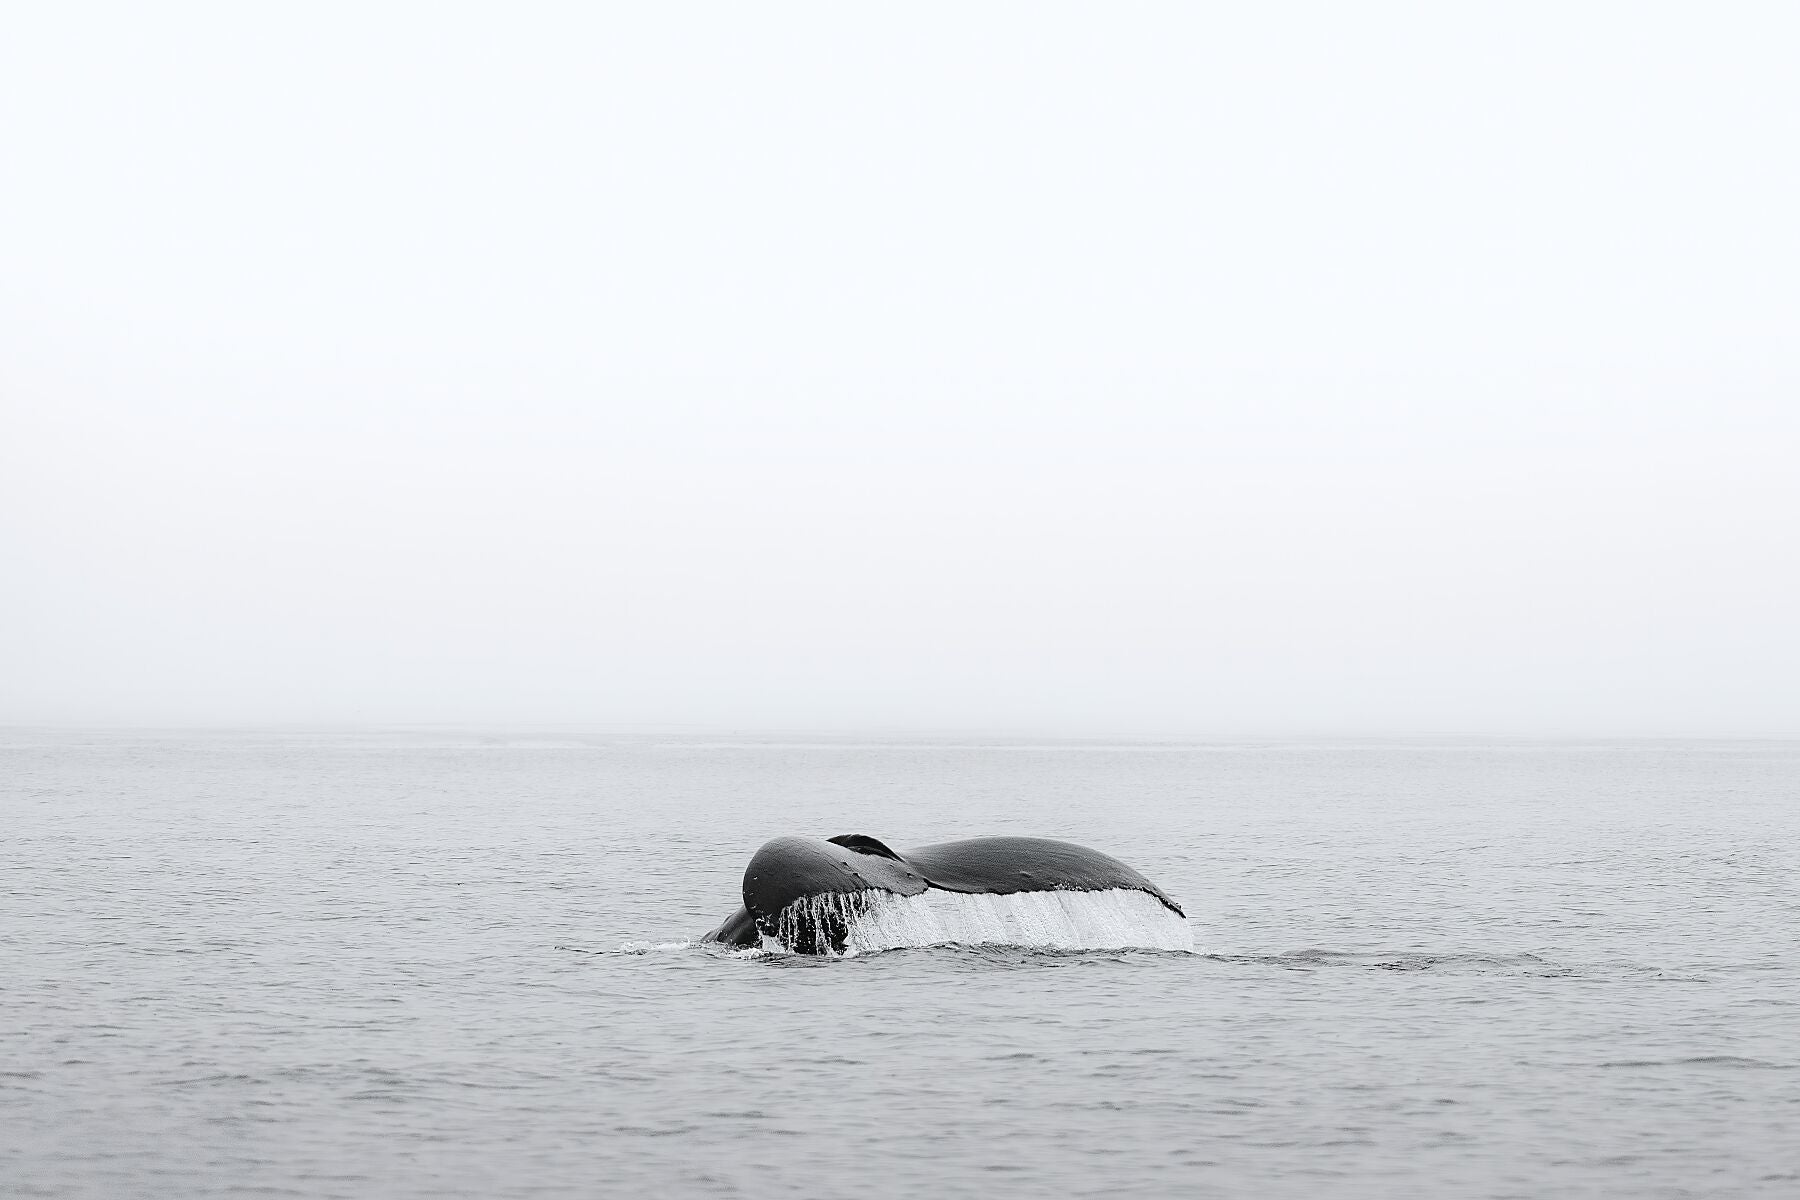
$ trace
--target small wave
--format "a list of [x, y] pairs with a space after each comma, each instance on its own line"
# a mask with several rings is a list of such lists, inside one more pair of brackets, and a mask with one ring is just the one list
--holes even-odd
[[1319, 948], [1270, 955], [1216, 955], [1222, 961], [1271, 966], [1292, 970], [1310, 970], [1329, 967], [1344, 967], [1395, 972], [1463, 971], [1525, 975], [1549, 978], [1569, 976], [1577, 973], [1574, 968], [1553, 962], [1531, 953], [1499, 954], [1476, 952], [1453, 953], [1338, 951]]
[[1767, 1070], [1794, 1070], [1794, 1065], [1747, 1057], [1727, 1055], [1710, 1055], [1654, 1060], [1620, 1060], [1603, 1062], [1596, 1065], [1602, 1069], [1619, 1068], [1696, 1067], [1720, 1067], [1736, 1069]]
[[896, 949], [941, 946], [998, 946], [1071, 951], [1130, 949], [1193, 951], [1193, 932], [1188, 922], [1147, 893], [1126, 889], [1098, 891], [1029, 891], [1005, 895], [955, 893], [932, 889], [910, 897], [875, 891], [808, 897], [789, 906], [778, 918], [776, 936], [764, 938], [764, 948], [771, 951], [834, 951], [849, 956]]
[[1332, 968], [1405, 973], [1465, 974], [1541, 978], [1629, 979], [1669, 983], [1707, 982], [1707, 975], [1671, 966], [1618, 960], [1559, 962], [1531, 952], [1513, 953], [1398, 950], [1338, 950], [1314, 948], [1270, 954], [1209, 954], [1205, 957], [1218, 962], [1305, 972]]

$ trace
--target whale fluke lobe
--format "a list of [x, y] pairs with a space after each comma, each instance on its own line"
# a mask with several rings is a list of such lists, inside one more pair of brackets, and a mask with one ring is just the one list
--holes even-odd
[[846, 834], [830, 838], [780, 837], [765, 844], [751, 859], [743, 880], [744, 906], [704, 939], [733, 946], [777, 948], [795, 953], [845, 954], [911, 945], [1002, 944], [1072, 948], [1191, 948], [1192, 938], [1180, 906], [1136, 870], [1106, 855], [1068, 842], [1029, 837], [989, 837], [929, 845], [902, 854], [867, 834]]

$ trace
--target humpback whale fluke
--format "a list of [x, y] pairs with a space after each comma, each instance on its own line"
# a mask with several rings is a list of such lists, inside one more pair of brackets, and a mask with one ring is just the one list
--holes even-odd
[[743, 877], [743, 907], [704, 939], [744, 948], [774, 944], [796, 953], [842, 953], [907, 945], [976, 942], [1101, 948], [1132, 946], [1188, 949], [1192, 941], [1180, 906], [1133, 868], [1104, 854], [1067, 842], [1031, 837], [989, 837], [928, 845], [901, 854], [868, 834], [848, 834], [825, 839], [788, 836], [768, 841], [753, 857]]

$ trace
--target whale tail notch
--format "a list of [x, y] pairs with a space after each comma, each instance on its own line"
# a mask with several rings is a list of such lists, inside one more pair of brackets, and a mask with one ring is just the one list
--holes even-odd
[[825, 840], [859, 853], [886, 858], [896, 861], [904, 861], [901, 855], [876, 838], [863, 834], [845, 834], [831, 837]]

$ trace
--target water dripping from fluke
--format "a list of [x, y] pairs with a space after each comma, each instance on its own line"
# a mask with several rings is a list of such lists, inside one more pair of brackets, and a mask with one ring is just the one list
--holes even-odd
[[945, 946], [1004, 947], [1065, 951], [1140, 949], [1192, 952], [1195, 943], [1189, 922], [1144, 893], [1124, 888], [1097, 892], [1035, 891], [1006, 894], [963, 894], [932, 890], [911, 897], [871, 891], [804, 898], [782, 910], [775, 935], [763, 935], [762, 948], [773, 952], [833, 954], [849, 957], [888, 950]]

